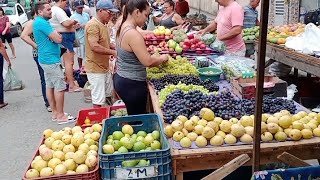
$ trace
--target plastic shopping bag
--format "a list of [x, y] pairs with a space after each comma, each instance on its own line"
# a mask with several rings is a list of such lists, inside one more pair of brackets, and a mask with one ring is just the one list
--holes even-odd
[[12, 69], [10, 66], [7, 71], [6, 77], [4, 81], [4, 91], [23, 90], [21, 89], [23, 89], [23, 85], [21, 80], [20, 80], [16, 74]]
[[153, 22], [153, 17], [151, 16], [149, 16], [149, 20], [147, 26], [147, 30], [153, 31], [155, 29], [154, 20]]

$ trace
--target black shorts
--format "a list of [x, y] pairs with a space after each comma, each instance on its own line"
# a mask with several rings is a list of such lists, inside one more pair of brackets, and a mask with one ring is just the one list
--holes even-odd
[[2, 35], [1, 36], [2, 43], [5, 43], [7, 40], [8, 43], [12, 43], [12, 38], [11, 33], [6, 33], [8, 34]]

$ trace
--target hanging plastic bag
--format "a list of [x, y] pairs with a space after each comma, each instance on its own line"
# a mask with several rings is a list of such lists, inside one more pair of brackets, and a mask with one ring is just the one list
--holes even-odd
[[4, 67], [3, 69], [3, 79], [7, 78], [6, 77], [7, 71]]
[[4, 81], [4, 91], [23, 90], [21, 89], [23, 89], [23, 85], [21, 80], [20, 80], [16, 74], [12, 69], [10, 66], [7, 71], [6, 77]]
[[153, 20], [153, 16], [150, 15], [149, 18], [147, 26], [147, 30], [153, 31], [155, 28], [154, 21]]
[[288, 100], [292, 100], [296, 92], [298, 92], [297, 87], [296, 85], [292, 84], [291, 85], [287, 87], [287, 98]]

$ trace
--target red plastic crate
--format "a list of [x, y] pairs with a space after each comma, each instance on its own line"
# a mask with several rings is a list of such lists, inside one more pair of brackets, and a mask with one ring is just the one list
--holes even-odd
[[[98, 123], [102, 124], [102, 121], [110, 117], [110, 107], [103, 107], [99, 108], [85, 109], [79, 111], [77, 120], [76, 124], [77, 126], [81, 126], [83, 129], [87, 127], [91, 127], [94, 124]], [[86, 125], [84, 122], [87, 117], [90, 119], [91, 123], [90, 125]]]
[[[47, 177], [32, 178], [32, 180], [100, 180], [99, 163], [99, 158], [97, 158], [98, 160], [97, 164], [94, 170], [91, 171], [86, 173], [81, 173], [66, 175], [59, 175]], [[39, 147], [43, 144], [45, 140], [44, 137], [42, 137], [40, 143], [33, 156], [31, 160], [22, 177], [23, 180], [30, 180], [25, 177], [26, 172], [31, 168], [31, 164], [35, 157], [39, 155], [39, 150], [38, 152]]]
[[108, 117], [112, 117], [111, 112], [113, 110], [121, 109], [122, 108], [126, 108], [126, 106], [124, 105], [119, 105], [115, 106], [111, 106], [110, 109], [109, 114], [110, 116]]

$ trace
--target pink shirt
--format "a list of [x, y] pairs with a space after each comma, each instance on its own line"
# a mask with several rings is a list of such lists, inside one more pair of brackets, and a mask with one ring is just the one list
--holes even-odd
[[[220, 6], [219, 9], [218, 14], [215, 20], [217, 24], [217, 35], [218, 37], [227, 33], [235, 26], [243, 26], [244, 15], [244, 11], [242, 7], [236, 2], [232, 2], [231, 4], [226, 7], [224, 7]], [[242, 38], [242, 34], [240, 34], [235, 37], [231, 39], [227, 40], [224, 40], [225, 45], [226, 43], [227, 51], [232, 52], [236, 52], [245, 49], [245, 45], [243, 40]]]

